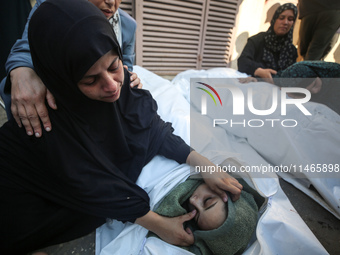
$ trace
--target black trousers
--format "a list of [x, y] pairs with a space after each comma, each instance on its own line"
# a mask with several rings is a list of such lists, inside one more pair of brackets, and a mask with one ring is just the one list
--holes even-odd
[[4, 180], [0, 180], [0, 254], [12, 255], [21, 254], [25, 254], [32, 251], [52, 245], [61, 243], [81, 237], [90, 233], [105, 222], [105, 218], [99, 218], [72, 210], [63, 207], [45, 199], [37, 194], [22, 189], [19, 185], [8, 182], [4, 184]]
[[302, 18], [299, 31], [299, 47], [300, 55], [304, 57], [304, 60], [320, 60], [324, 58], [331, 48], [333, 39], [337, 30], [340, 26], [340, 10], [333, 10], [331, 11], [324, 11], [319, 13], [308, 15]]

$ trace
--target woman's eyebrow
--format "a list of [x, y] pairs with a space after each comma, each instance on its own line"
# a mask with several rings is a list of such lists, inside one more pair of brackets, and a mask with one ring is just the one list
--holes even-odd
[[[85, 76], [82, 78], [82, 80], [87, 78], [91, 78], [96, 76], [96, 74], [93, 74]], [[117, 56], [111, 63], [109, 67], [110, 67], [116, 62], [119, 57]]]
[[112, 62], [110, 65], [110, 67], [116, 62], [119, 57], [117, 56]]
[[286, 17], [290, 18], [290, 17], [294, 18], [294, 15], [286, 14], [288, 15], [281, 14], [280, 17]]
[[82, 80], [84, 79], [91, 78], [95, 77], [97, 75], [93, 74], [95, 75], [88, 75], [83, 77]]

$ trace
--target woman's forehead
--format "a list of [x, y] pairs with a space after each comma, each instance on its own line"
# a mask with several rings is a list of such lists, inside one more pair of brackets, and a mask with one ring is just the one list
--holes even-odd
[[119, 56], [118, 55], [114, 50], [111, 50], [109, 51], [95, 62], [87, 71], [84, 76], [84, 77], [90, 75], [91, 75], [100, 71], [103, 69], [105, 70], [109, 67], [116, 62], [120, 60]]
[[290, 16], [294, 17], [294, 13], [293, 10], [289, 9], [288, 9], [284, 11], [279, 15], [281, 16], [282, 15], [286, 16]]

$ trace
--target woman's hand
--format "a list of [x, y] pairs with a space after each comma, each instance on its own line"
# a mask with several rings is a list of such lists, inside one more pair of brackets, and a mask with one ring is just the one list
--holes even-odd
[[203, 176], [205, 182], [209, 187], [209, 188], [215, 192], [226, 202], [227, 200], [227, 196], [226, 191], [231, 192], [232, 200], [235, 201], [239, 199], [243, 186], [233, 177], [224, 171], [222, 171], [221, 167], [217, 166], [207, 159], [195, 151], [192, 151], [189, 155], [186, 162], [191, 166], [206, 167], [211, 166], [211, 169], [215, 170], [212, 172], [207, 171], [201, 172], [202, 178]]
[[226, 193], [225, 191], [231, 192], [231, 197], [233, 202], [239, 199], [241, 194], [241, 191], [243, 187], [235, 178], [231, 176], [227, 173], [222, 171], [217, 171], [212, 173], [206, 172], [202, 172], [201, 174], [204, 179], [205, 183], [209, 186], [209, 188], [219, 195], [223, 200], [225, 202], [226, 202], [228, 198]]
[[172, 218], [161, 216], [154, 212], [150, 211], [142, 217], [139, 218], [134, 222], [144, 227], [158, 235], [161, 239], [171, 244], [181, 246], [191, 246], [194, 242], [194, 237], [192, 231], [188, 228], [184, 230], [183, 223], [189, 221], [194, 218], [196, 214], [196, 210], [191, 212], [184, 215]]
[[[140, 89], [144, 86], [143, 85], [138, 77], [138, 75], [136, 73], [129, 71], [130, 75], [131, 73], [130, 79], [131, 83], [130, 84], [131, 87], [133, 87], [137, 86], [138, 89]], [[124, 68], [128, 70], [128, 68], [125, 64], [124, 67]]]
[[273, 70], [274, 69], [269, 69], [257, 68], [254, 73], [254, 75], [260, 77], [264, 79], [267, 79], [267, 82], [274, 84], [274, 82], [272, 76], [273, 75], [277, 74], [277, 71]]
[[46, 131], [50, 131], [52, 127], [49, 117], [47, 108], [45, 104], [45, 98], [52, 109], [57, 109], [54, 97], [47, 89], [39, 77], [32, 68], [24, 67], [19, 67], [10, 71], [11, 87], [11, 110], [14, 118], [19, 126], [19, 127], [24, 126], [28, 135], [34, 135], [39, 138], [42, 134], [41, 121]]
[[248, 77], [244, 78], [239, 78], [238, 80], [239, 82], [244, 84], [247, 83], [253, 82], [257, 82], [257, 79], [253, 77]]

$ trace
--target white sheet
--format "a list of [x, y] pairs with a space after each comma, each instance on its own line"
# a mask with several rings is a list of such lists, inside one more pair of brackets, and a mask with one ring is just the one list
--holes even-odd
[[[259, 191], [262, 195], [268, 198], [267, 208], [259, 220], [256, 231], [257, 239], [243, 254], [263, 254], [328, 254], [294, 209], [280, 187], [276, 174], [266, 174], [266, 178], [254, 178], [250, 175], [246, 181]], [[96, 255], [113, 254], [189, 254], [190, 253], [156, 238], [146, 238], [147, 230], [135, 224], [112, 221], [97, 229], [96, 238]], [[190, 136], [189, 124], [190, 120], [190, 109], [188, 91], [184, 84], [186, 80], [185, 75], [204, 72], [190, 71], [170, 82], [136, 65], [134, 70], [142, 80], [145, 89], [149, 89], [158, 103], [159, 108], [158, 112], [163, 119], [172, 122], [175, 129], [175, 133], [181, 136], [185, 141], [189, 142]], [[228, 157], [232, 157], [250, 165], [268, 164], [247, 141], [247, 137], [237, 136], [231, 134], [221, 127], [215, 128], [212, 133], [211, 126], [206, 124], [204, 138], [200, 140], [196, 149], [214, 162], [219, 164]], [[142, 187], [147, 191], [150, 197], [151, 209], [158, 205], [157, 204], [170, 190], [188, 177], [190, 173], [190, 169], [186, 164], [180, 165], [163, 157], [157, 156], [144, 168], [137, 182]], [[230, 77], [244, 77], [244, 75], [230, 69], [215, 69], [205, 74], [213, 76], [218, 75], [226, 75]], [[183, 77], [183, 83], [179, 82]], [[155, 168], [157, 171], [155, 176]]]
[[[252, 114], [245, 106], [245, 115], [232, 115], [231, 111], [233, 102], [232, 94], [225, 90], [218, 91], [223, 101], [224, 115], [226, 119], [231, 118], [236, 122], [242, 122], [243, 119], [261, 119], [265, 124], [267, 119], [276, 119], [278, 123], [285, 119], [294, 119], [298, 121], [298, 125], [293, 128], [287, 128], [277, 124], [273, 127], [266, 125], [260, 128], [254, 128], [246, 125], [245, 127], [226, 125], [220, 125], [230, 133], [247, 140], [247, 143], [253, 147], [264, 159], [273, 165], [295, 166], [305, 168], [314, 169], [314, 172], [310, 171], [302, 174], [298, 173], [292, 174], [279, 174], [285, 179], [299, 188], [338, 218], [340, 219], [340, 175], [339, 171], [340, 159], [340, 116], [325, 105], [312, 102], [305, 103], [304, 105], [311, 115], [306, 117], [295, 105], [287, 105], [287, 116], [282, 116], [279, 107], [274, 113], [269, 116], [260, 116]], [[253, 92], [253, 99], [257, 109], [269, 109], [271, 106], [272, 90], [277, 86], [262, 82], [243, 84], [239, 83], [237, 79], [229, 79], [228, 82], [233, 83], [241, 89], [246, 99], [248, 92], [248, 88], [252, 88]], [[189, 79], [198, 77], [203, 78], [230, 78], [240, 75], [233, 70], [229, 73], [227, 68], [223, 73], [221, 69], [213, 70], [196, 72], [192, 70], [182, 73], [172, 81], [178, 87], [182, 86], [187, 87], [189, 83]], [[338, 168], [337, 172], [317, 173], [315, 171], [318, 165], [321, 167], [325, 166], [336, 167]], [[200, 109], [200, 96], [191, 96], [191, 103], [196, 109]], [[218, 112], [211, 112], [208, 114], [212, 119], [219, 118]], [[307, 188], [312, 185], [319, 191], [319, 195]], [[187, 99], [189, 90], [181, 91]], [[280, 90], [277, 90], [278, 97], [280, 100]]]

